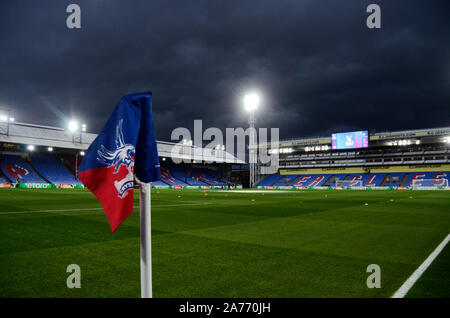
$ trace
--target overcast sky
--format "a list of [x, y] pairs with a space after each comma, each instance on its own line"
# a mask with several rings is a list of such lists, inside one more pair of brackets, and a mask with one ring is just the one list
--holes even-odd
[[[327, 135], [332, 132], [366, 129], [380, 131], [450, 126], [450, 1], [404, 1], [268, 0], [208, 0], [120, 1], [110, 0], [30, 1], [6, 0], [0, 2], [0, 107], [11, 109], [18, 121], [62, 127], [69, 117], [75, 117], [86, 123], [90, 132], [99, 132], [121, 96], [127, 93], [152, 90], [157, 139], [169, 141], [172, 130], [177, 127], [192, 127], [194, 119], [203, 119], [203, 127], [246, 127], [247, 122], [241, 99], [247, 91], [258, 91], [263, 101], [257, 113], [257, 127], [279, 127], [281, 138]], [[71, 30], [66, 27], [66, 6], [75, 2], [81, 6], [81, 30]], [[368, 29], [366, 25], [366, 6], [375, 2], [381, 6], [381, 29]]]

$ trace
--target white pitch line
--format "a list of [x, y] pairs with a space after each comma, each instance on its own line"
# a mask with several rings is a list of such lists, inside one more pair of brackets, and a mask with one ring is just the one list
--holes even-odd
[[450, 240], [450, 233], [444, 239], [428, 257], [419, 267], [403, 284], [393, 295], [391, 298], [403, 298], [426, 270], [445, 247]]
[[97, 210], [101, 210], [104, 208], [84, 208], [82, 209], [65, 209], [49, 210], [45, 210], [17, 211], [0, 212], [0, 215], [15, 214], [22, 214], [41, 213], [52, 213], [61, 212], [80, 211], [86, 211]]
[[[82, 208], [78, 209], [64, 209], [48, 210], [16, 211], [0, 212], [0, 215], [15, 214], [21, 214], [42, 213], [54, 213], [61, 212], [82, 211], [103, 210], [103, 208]], [[161, 205], [152, 205], [152, 208], [167, 207], [179, 206], [194, 205], [207, 205], [212, 203], [208, 203], [204, 202], [205, 203], [189, 203], [183, 204]], [[140, 206], [134, 206], [134, 208], [138, 208]]]
[[[207, 205], [212, 204], [214, 203], [204, 202], [202, 203], [190, 203], [180, 204], [164, 205], [155, 205], [157, 206], [152, 205], [152, 207], [160, 207], [164, 208], [162, 207], [178, 206], [195, 205]], [[136, 207], [138, 207], [137, 205]]]
[[227, 193], [235, 193], [256, 194], [260, 193], [271, 194], [290, 193], [299, 193], [299, 191], [278, 190], [205, 190], [205, 192], [218, 193], [222, 193], [220, 192]]

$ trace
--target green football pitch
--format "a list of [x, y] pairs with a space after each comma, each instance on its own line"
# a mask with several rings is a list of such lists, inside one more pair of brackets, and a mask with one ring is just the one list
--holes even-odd
[[[420, 265], [450, 232], [450, 191], [348, 191], [324, 190], [247, 192], [227, 191], [220, 192], [193, 190], [152, 190], [152, 207], [153, 297], [390, 297]], [[97, 199], [89, 191], [77, 190], [1, 189], [0, 194], [0, 297], [140, 297], [139, 221], [138, 192], [135, 193], [135, 211], [113, 234]], [[439, 255], [412, 288], [406, 297], [450, 297], [450, 243]], [[66, 285], [68, 264], [78, 264], [81, 270], [81, 288], [69, 289]], [[367, 288], [366, 281], [369, 275], [366, 267], [371, 264], [378, 264], [381, 270], [381, 288]]]

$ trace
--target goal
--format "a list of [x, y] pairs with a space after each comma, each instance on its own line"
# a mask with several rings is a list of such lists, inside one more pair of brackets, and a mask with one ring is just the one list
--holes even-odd
[[412, 180], [411, 185], [413, 187], [445, 187], [443, 188], [449, 187], [448, 179], [440, 178], [438, 179], [418, 179]]
[[359, 187], [363, 187], [363, 181], [361, 180], [336, 180], [335, 183], [335, 187], [338, 188]]

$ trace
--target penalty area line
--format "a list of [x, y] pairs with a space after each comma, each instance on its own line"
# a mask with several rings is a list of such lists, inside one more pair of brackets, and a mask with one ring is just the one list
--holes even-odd
[[417, 269], [403, 284], [392, 296], [391, 298], [402, 298], [406, 295], [416, 282], [431, 264], [440, 253], [445, 247], [450, 240], [450, 233], [444, 239], [435, 249], [421, 265]]

